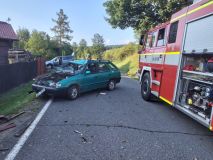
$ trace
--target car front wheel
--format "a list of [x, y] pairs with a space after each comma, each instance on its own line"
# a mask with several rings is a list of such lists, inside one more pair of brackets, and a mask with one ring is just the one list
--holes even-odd
[[79, 88], [76, 86], [71, 86], [68, 90], [68, 97], [70, 100], [74, 100], [78, 98], [79, 94]]

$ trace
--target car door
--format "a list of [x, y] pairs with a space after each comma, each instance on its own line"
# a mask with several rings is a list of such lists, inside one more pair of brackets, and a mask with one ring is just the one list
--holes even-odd
[[102, 88], [108, 85], [106, 84], [109, 82], [110, 74], [111, 73], [109, 68], [105, 62], [100, 62], [97, 64], [98, 70], [98, 72], [96, 77], [97, 77], [98, 84], [97, 85], [98, 88]]
[[98, 77], [97, 63], [93, 62], [88, 64], [87, 65], [87, 66], [85, 70], [84, 75], [81, 81], [82, 90], [84, 91], [88, 91], [93, 90], [98, 88], [98, 86], [99, 82], [97, 77]]

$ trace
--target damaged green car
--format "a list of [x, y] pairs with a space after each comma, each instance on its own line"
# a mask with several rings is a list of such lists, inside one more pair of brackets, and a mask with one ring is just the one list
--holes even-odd
[[41, 77], [38, 77], [32, 85], [32, 89], [36, 92], [38, 96], [42, 94], [50, 95], [55, 96], [65, 96], [72, 100], [77, 99], [80, 94], [81, 93], [101, 88], [106, 88], [111, 91], [115, 89], [117, 83], [119, 83], [121, 79], [121, 74], [119, 70], [113, 63], [109, 61], [89, 60], [79, 60], [73, 62], [72, 65], [70, 63], [68, 67], [63, 67], [49, 74], [45, 75]]

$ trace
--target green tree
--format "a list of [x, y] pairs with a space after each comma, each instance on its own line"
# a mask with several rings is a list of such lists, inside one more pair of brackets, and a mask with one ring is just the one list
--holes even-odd
[[68, 43], [63, 43], [62, 48], [62, 55], [70, 55], [74, 52], [73, 51], [71, 44], [67, 42]]
[[48, 45], [47, 54], [46, 52], [46, 57], [47, 59], [51, 59], [57, 56], [58, 54], [58, 50], [59, 50], [57, 41], [49, 39], [47, 41]]
[[92, 39], [92, 44], [93, 42], [92, 49], [93, 55], [100, 59], [102, 58], [102, 55], [105, 50], [105, 47], [103, 35], [102, 37], [100, 34], [96, 33]]
[[33, 30], [31, 34], [31, 36], [26, 45], [26, 49], [31, 52], [32, 52], [33, 55], [36, 55], [47, 56], [48, 50], [48, 45], [50, 40], [48, 35], [44, 32], [40, 32], [36, 30]]
[[15, 45], [15, 48], [21, 49], [25, 49], [26, 47], [26, 45], [28, 41], [30, 38], [30, 33], [28, 29], [24, 28], [20, 28], [16, 31], [17, 33], [17, 34], [19, 41], [15, 42], [14, 47]]
[[85, 51], [87, 48], [87, 41], [85, 39], [81, 39], [79, 43], [79, 46], [77, 50], [77, 57], [80, 58], [86, 58]]
[[118, 27], [122, 29], [129, 28], [127, 27], [131, 27], [138, 32], [144, 32], [151, 28], [152, 27], [166, 21], [170, 19], [171, 15], [190, 3], [189, 1], [185, 0], [107, 0], [104, 4], [104, 6], [108, 15], [109, 16], [105, 18], [108, 23], [114, 28]]
[[59, 45], [59, 49], [60, 47], [62, 50], [63, 43], [66, 43], [71, 41], [72, 39], [71, 33], [73, 33], [73, 32], [70, 27], [68, 19], [68, 16], [65, 14], [64, 13], [63, 9], [59, 9], [61, 10], [57, 13], [57, 19], [52, 19], [52, 20], [55, 24], [56, 25], [52, 28], [51, 29], [54, 33], [55, 34], [55, 38], [57, 41]]
[[78, 50], [78, 44], [75, 42], [73, 42], [72, 45], [72, 49], [74, 53], [76, 58], [77, 58]]

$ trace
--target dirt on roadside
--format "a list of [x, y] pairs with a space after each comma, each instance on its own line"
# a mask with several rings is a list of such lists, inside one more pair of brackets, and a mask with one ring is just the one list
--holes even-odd
[[19, 139], [22, 134], [27, 128], [34, 119], [37, 114], [43, 106], [47, 100], [48, 99], [35, 99], [29, 104], [28, 104], [22, 108], [19, 112], [19, 113], [23, 112], [24, 113], [11, 120], [5, 123], [1, 122], [0, 121], [0, 126], [1, 128], [5, 126], [9, 125], [16, 126], [9, 129], [2, 131], [0, 131], [0, 159], [4, 159], [9, 152], [13, 147]]

